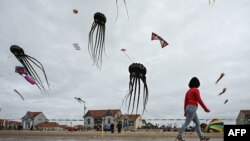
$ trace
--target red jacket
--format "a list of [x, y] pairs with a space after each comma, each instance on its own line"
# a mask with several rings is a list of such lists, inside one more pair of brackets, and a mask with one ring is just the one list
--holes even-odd
[[207, 108], [208, 109], [203, 102], [200, 96], [200, 94], [199, 89], [195, 88], [190, 88], [187, 92], [185, 97], [184, 108], [184, 113], [186, 110], [186, 106], [189, 105], [193, 105], [198, 107], [198, 102], [206, 112]]

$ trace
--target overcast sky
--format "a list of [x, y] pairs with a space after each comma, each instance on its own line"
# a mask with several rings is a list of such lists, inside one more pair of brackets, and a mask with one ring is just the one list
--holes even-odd
[[[149, 92], [149, 100], [143, 118], [148, 119], [183, 119], [183, 107], [185, 94], [188, 89], [188, 82], [193, 76], [197, 76], [201, 82], [200, 90], [202, 99], [211, 112], [206, 114], [200, 106], [198, 110], [199, 118], [236, 119], [241, 109], [250, 109], [249, 95], [250, 73], [250, 45], [250, 20], [249, 16], [250, 10], [250, 0], [216, 0], [214, 6], [208, 6], [208, 0], [126, 0], [129, 16], [128, 20], [123, 0], [118, 0], [119, 15], [116, 22], [117, 9], [115, 0], [0, 0], [0, 102], [0, 118], [20, 119], [27, 111], [42, 112], [49, 118], [59, 118], [82, 119], [83, 113], [83, 105], [77, 102], [73, 97], [79, 97], [86, 101], [87, 110], [92, 109], [121, 109], [122, 113], [126, 113], [127, 105], [122, 105], [122, 101], [128, 90], [129, 76], [128, 67], [132, 63], [120, 49], [125, 47], [128, 54], [134, 62], [142, 63], [147, 69], [147, 80]], [[24, 49], [25, 53], [37, 59], [44, 65], [49, 81], [53, 86], [49, 95], [42, 94], [37, 87], [30, 84], [15, 71], [15, 66], [22, 65], [10, 51], [10, 45], [18, 45]], [[93, 65], [88, 50], [88, 36], [93, 20], [93, 14], [99, 11], [107, 16], [105, 39], [105, 47], [106, 53], [103, 57], [102, 70]], [[151, 41], [151, 32], [157, 33], [170, 44], [162, 50], [159, 41]], [[226, 75], [216, 86], [215, 82], [223, 71]], [[72, 43], [78, 43], [81, 48], [80, 52], [74, 49]], [[18, 90], [24, 97], [24, 102], [12, 89]], [[217, 96], [225, 86], [228, 90], [223, 95]], [[79, 14], [73, 14], [72, 9], [77, 9]], [[38, 69], [37, 71], [43, 79], [42, 73]], [[225, 99], [229, 99], [228, 103], [224, 104]], [[140, 114], [142, 106], [138, 108]], [[236, 122], [232, 120], [227, 122]]]

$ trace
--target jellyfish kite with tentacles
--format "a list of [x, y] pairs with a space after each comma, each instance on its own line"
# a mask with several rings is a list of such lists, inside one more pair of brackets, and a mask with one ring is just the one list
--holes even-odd
[[[146, 75], [147, 71], [146, 67], [142, 64], [138, 63], [132, 63], [129, 67], [130, 78], [129, 85], [129, 93], [125, 96], [123, 100], [127, 101], [128, 99], [129, 101], [128, 110], [128, 114], [132, 103], [132, 112], [131, 112], [132, 114], [135, 107], [135, 103], [136, 105], [136, 113], [137, 113], [139, 105], [140, 98], [141, 82], [142, 80], [143, 86], [143, 110], [142, 114], [145, 111], [148, 99], [148, 88], [146, 80]], [[136, 100], [137, 97], [137, 102]]]
[[33, 65], [37, 66], [43, 73], [48, 87], [48, 89], [50, 89], [49, 84], [45, 70], [42, 64], [36, 59], [26, 54], [25, 54], [24, 50], [20, 47], [16, 45], [12, 45], [10, 48], [10, 50], [15, 56], [23, 66], [28, 73], [35, 82], [35, 83], [40, 90], [46, 94], [48, 94], [48, 91], [46, 90], [44, 85], [40, 77], [34, 68]]
[[93, 59], [93, 64], [94, 64], [99, 68], [101, 68], [102, 62], [102, 55], [105, 50], [105, 32], [106, 28], [105, 23], [106, 25], [106, 20], [107, 20], [105, 15], [99, 12], [98, 12], [94, 14], [94, 21], [92, 24], [92, 25], [91, 29], [89, 33], [88, 50], [90, 54], [92, 61]]

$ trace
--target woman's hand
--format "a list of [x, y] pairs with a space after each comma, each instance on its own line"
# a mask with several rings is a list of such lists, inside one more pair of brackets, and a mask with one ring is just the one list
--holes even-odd
[[211, 111], [209, 109], [205, 109], [205, 113], [206, 111], [207, 113]]

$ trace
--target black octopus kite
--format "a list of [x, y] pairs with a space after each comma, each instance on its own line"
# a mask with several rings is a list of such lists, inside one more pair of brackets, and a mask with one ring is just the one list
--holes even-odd
[[[99, 12], [98, 12], [94, 14], [94, 23], [93, 21], [91, 29], [89, 33], [88, 50], [90, 54], [94, 64], [99, 68], [101, 68], [102, 62], [102, 55], [105, 50], [104, 48], [105, 46], [105, 33], [106, 25], [105, 27], [106, 19], [105, 15]], [[94, 34], [95, 31], [95, 36]], [[93, 39], [94, 38], [96, 39]]]
[[15, 56], [19, 61], [25, 68], [30, 75], [32, 79], [36, 82], [37, 87], [46, 94], [48, 94], [48, 92], [45, 88], [42, 81], [36, 71], [32, 65], [34, 65], [38, 67], [43, 73], [48, 87], [48, 89], [50, 89], [49, 84], [45, 70], [42, 64], [36, 59], [26, 54], [25, 54], [24, 50], [20, 47], [16, 45], [12, 45], [10, 48], [10, 50]]
[[[146, 73], [147, 71], [144, 65], [139, 63], [132, 63], [129, 67], [130, 78], [129, 85], [129, 93], [123, 98], [127, 101], [129, 98], [128, 112], [129, 114], [129, 110], [131, 105], [131, 100], [133, 101], [132, 104], [132, 112], [131, 112], [132, 114], [134, 109], [136, 102], [137, 104], [136, 108], [136, 112], [137, 114], [140, 98], [141, 80], [143, 83], [143, 114], [144, 112], [145, 111], [148, 99], [148, 89], [146, 81]], [[137, 98], [137, 103], [136, 100], [136, 96]]]

